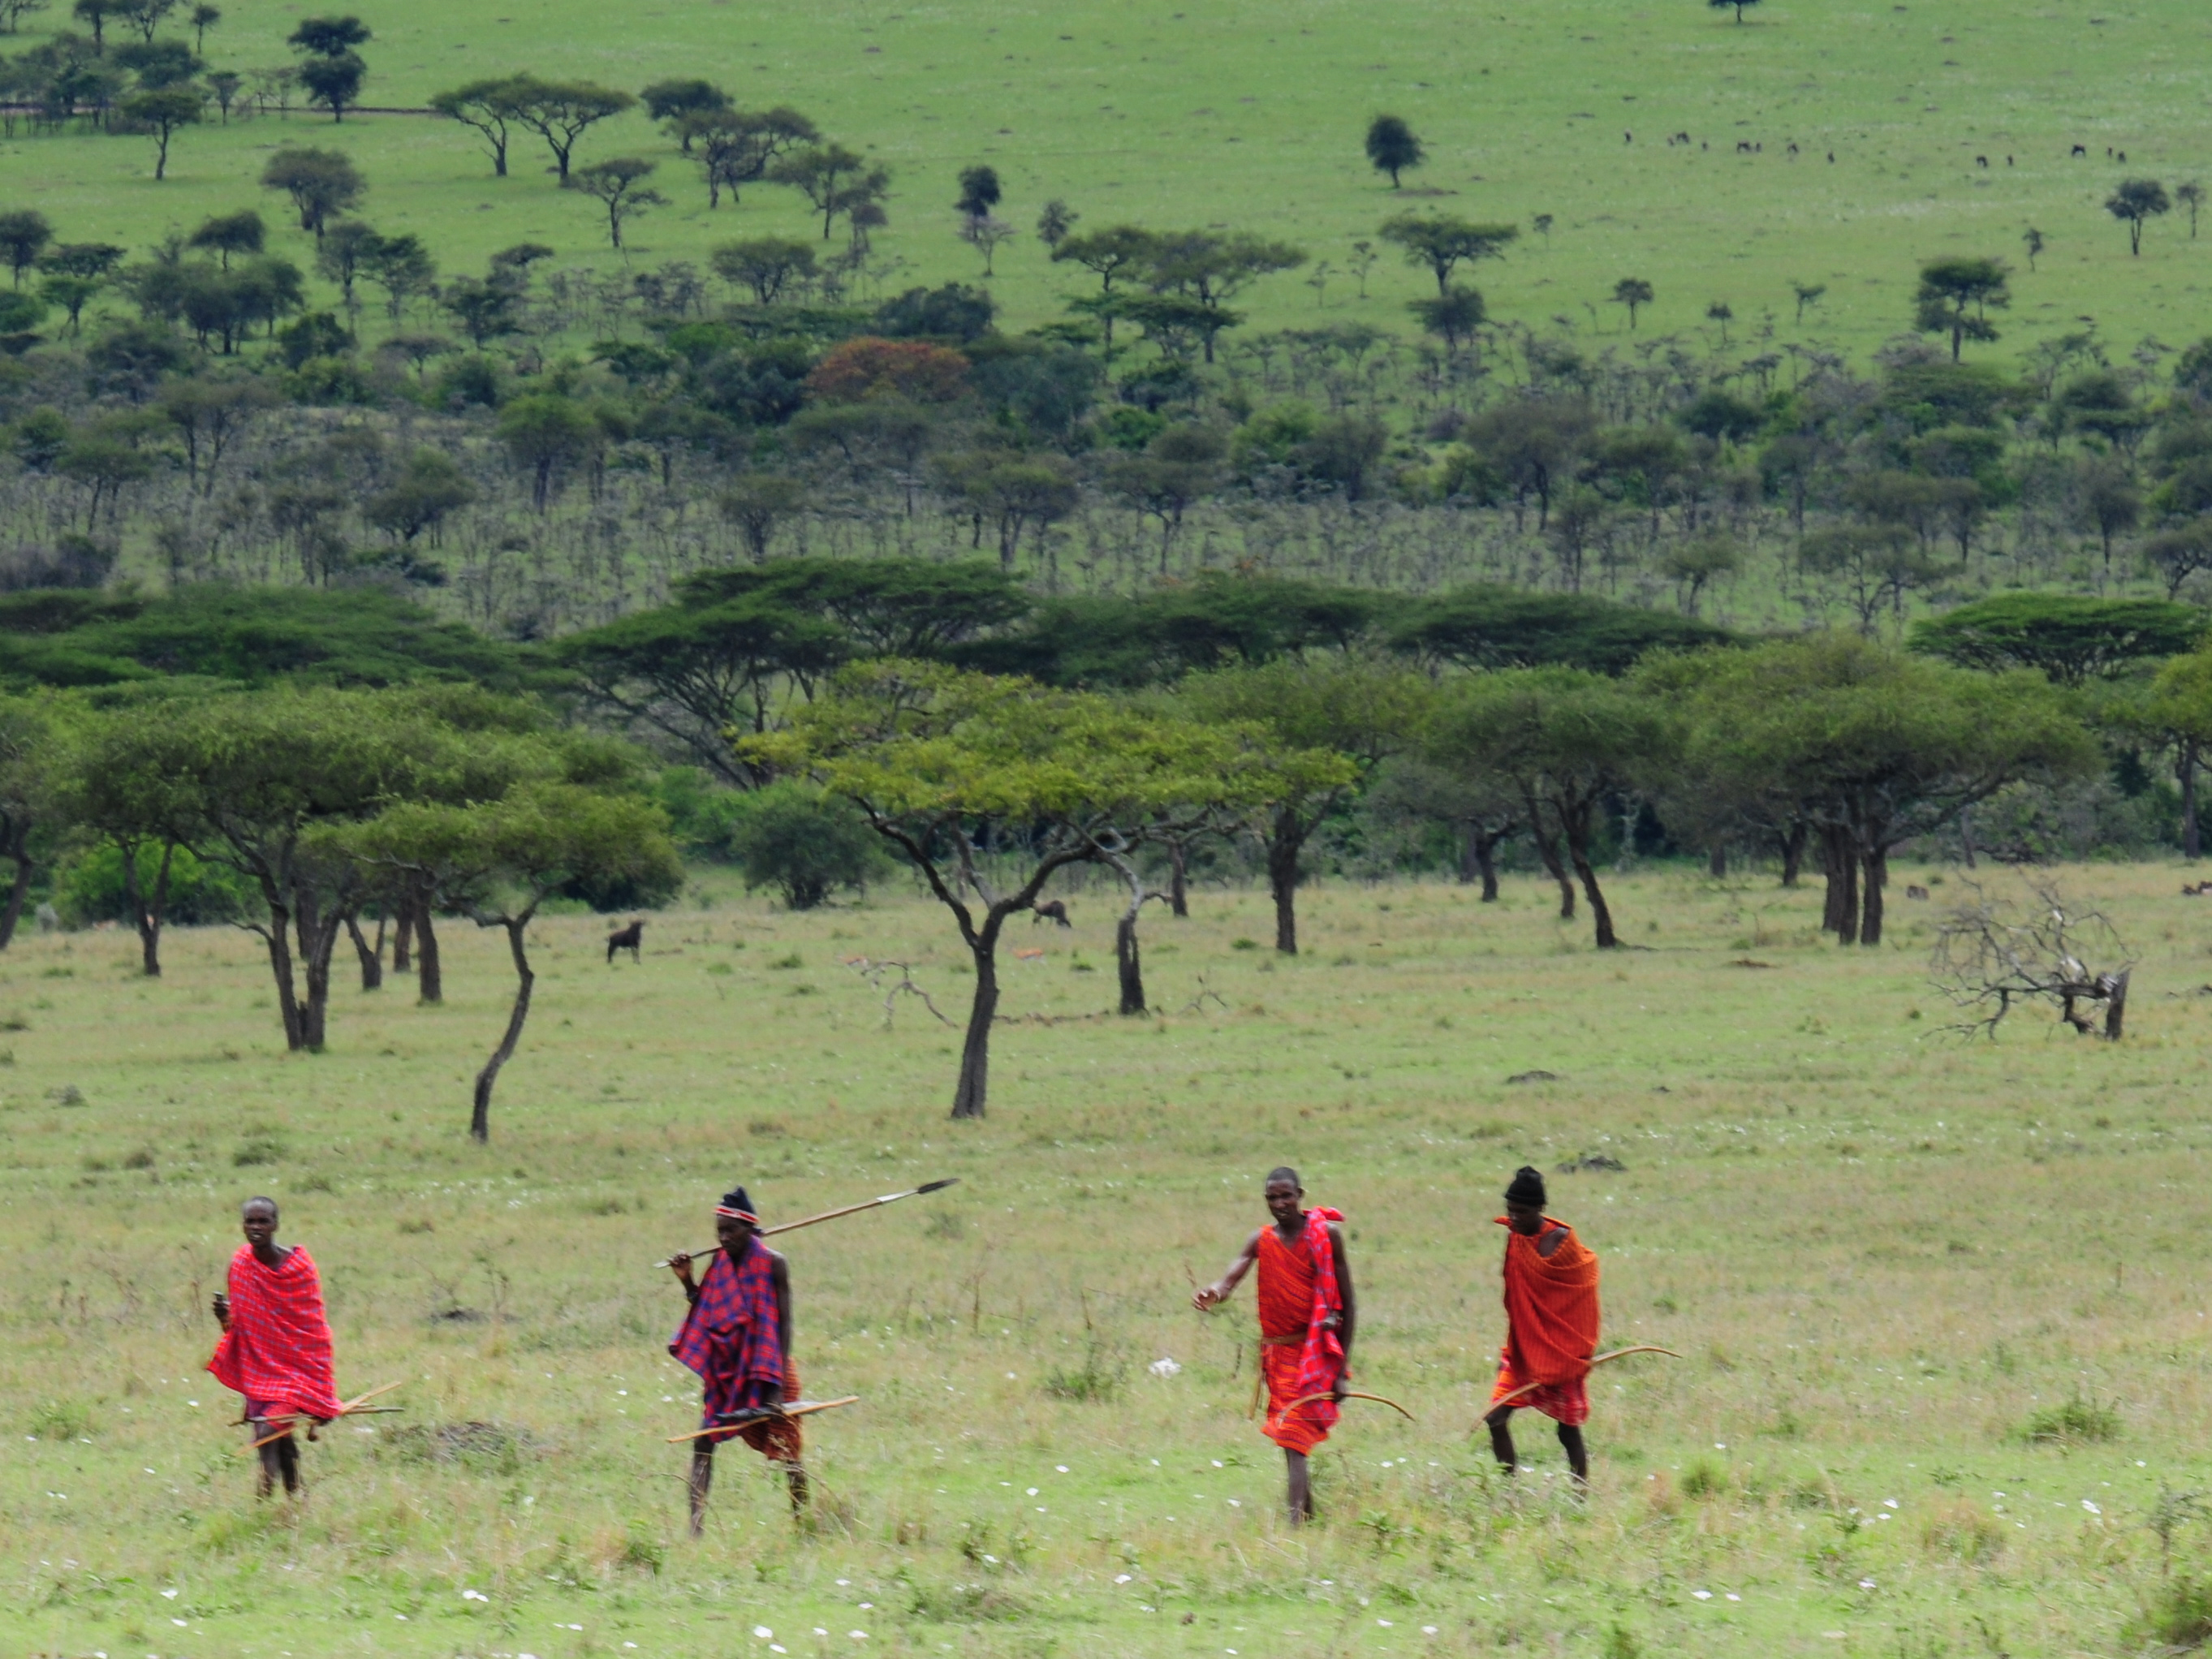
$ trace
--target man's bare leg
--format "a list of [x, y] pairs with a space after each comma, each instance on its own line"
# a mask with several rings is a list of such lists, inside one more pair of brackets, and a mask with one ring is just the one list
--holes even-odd
[[1313, 1517], [1314, 1509], [1310, 1489], [1309, 1459], [1306, 1455], [1285, 1448], [1287, 1474], [1287, 1508], [1290, 1520], [1293, 1525], [1301, 1524]]
[[1512, 1407], [1500, 1407], [1485, 1419], [1490, 1431], [1493, 1455], [1509, 1476], [1515, 1472], [1517, 1465], [1516, 1452], [1509, 1426]]
[[695, 1443], [689, 1482], [689, 1529], [690, 1537], [696, 1539], [702, 1535], [705, 1510], [711, 1487], [714, 1459], [711, 1442]]
[[1568, 1458], [1574, 1479], [1578, 1486], [1587, 1486], [1589, 1472], [1587, 1451], [1580, 1426], [1559, 1424], [1557, 1431], [1559, 1440]]

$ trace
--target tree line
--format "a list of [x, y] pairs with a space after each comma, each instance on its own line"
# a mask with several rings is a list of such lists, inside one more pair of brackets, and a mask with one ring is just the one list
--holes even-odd
[[[1847, 631], [1766, 640], [1647, 628], [1651, 615], [1592, 600], [1476, 589], [1428, 603], [1247, 575], [1127, 601], [1120, 621], [1076, 628], [988, 564], [806, 560], [721, 573], [671, 606], [538, 648], [482, 640], [394, 599], [189, 589], [173, 599], [53, 590], [0, 599], [0, 661], [15, 688], [0, 705], [0, 853], [15, 866], [2, 942], [41, 879], [128, 919], [152, 974], [172, 906], [252, 927], [264, 941], [288, 1044], [323, 1047], [341, 940], [351, 945], [365, 991], [381, 984], [387, 927], [427, 1000], [440, 996], [439, 919], [502, 929], [517, 977], [510, 1022], [473, 1086], [472, 1132], [486, 1133], [494, 1085], [529, 1012], [531, 920], [556, 895], [612, 908], [660, 902], [681, 884], [683, 855], [725, 857], [802, 908], [843, 886], [900, 870], [945, 906], [976, 979], [954, 1103], [963, 1116], [984, 1110], [1002, 928], [1069, 872], [1097, 870], [1125, 895], [1115, 930], [1121, 1012], [1146, 1013], [1139, 921], [1152, 898], [1186, 912], [1194, 872], [1247, 854], [1273, 896], [1277, 951], [1298, 952], [1297, 897], [1329, 836], [1388, 812], [1448, 839], [1488, 901], [1516, 848], [1601, 950], [1626, 941], [1603, 872], [1648, 835], [1658, 849], [1825, 878], [1825, 925], [1843, 945], [1882, 943], [1891, 856], [1909, 842], [1977, 858], [1977, 816], [2133, 766], [2171, 765], [2196, 848], [2196, 777], [2212, 730], [2212, 662], [2189, 607], [2020, 595], [1925, 624], [1906, 652]], [[2034, 859], [1982, 823], [1978, 856]]]

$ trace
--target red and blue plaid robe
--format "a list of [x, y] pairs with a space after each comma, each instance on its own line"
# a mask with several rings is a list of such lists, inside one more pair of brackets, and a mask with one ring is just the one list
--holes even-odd
[[[795, 1370], [784, 1352], [769, 1250], [756, 1239], [749, 1239], [742, 1257], [733, 1265], [726, 1251], [716, 1253], [683, 1325], [670, 1345], [670, 1352], [703, 1379], [702, 1428], [714, 1428], [724, 1416], [761, 1407], [771, 1389], [780, 1389], [782, 1400], [796, 1401], [799, 1386]], [[742, 1438], [769, 1456], [795, 1462], [799, 1455], [799, 1424], [773, 1421], [739, 1431]]]

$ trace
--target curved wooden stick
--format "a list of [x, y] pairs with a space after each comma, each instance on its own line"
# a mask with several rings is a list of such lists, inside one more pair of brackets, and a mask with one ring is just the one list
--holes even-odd
[[[1409, 1411], [1397, 1402], [1377, 1394], [1347, 1390], [1343, 1398], [1367, 1400], [1388, 1405], [1412, 1421], [1418, 1421]], [[1285, 1407], [1278, 1416], [1279, 1422], [1305, 1404], [1333, 1398], [1333, 1390], [1304, 1396]]]
[[[1655, 1345], [1640, 1345], [1610, 1352], [1595, 1358], [1590, 1362], [1591, 1368], [1631, 1354], [1644, 1352], [1656, 1352], [1680, 1358], [1682, 1355]], [[1486, 1410], [1486, 1415], [1546, 1385], [1540, 1382], [1533, 1382], [1525, 1385], [1495, 1401]]]
[[672, 1444], [696, 1440], [716, 1435], [734, 1435], [747, 1428], [797, 1418], [819, 1412], [857, 1403], [860, 1396], [853, 1395], [829, 1401], [798, 1403], [771, 1414], [764, 1414], [748, 1422], [721, 1425], [672, 1437], [667, 1437], [665, 1443]]

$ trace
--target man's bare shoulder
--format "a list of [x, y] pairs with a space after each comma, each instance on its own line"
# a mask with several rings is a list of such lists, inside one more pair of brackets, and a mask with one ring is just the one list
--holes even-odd
[[1564, 1224], [1554, 1223], [1537, 1240], [1537, 1248], [1540, 1255], [1547, 1260], [1553, 1256], [1572, 1234], [1572, 1229]]

